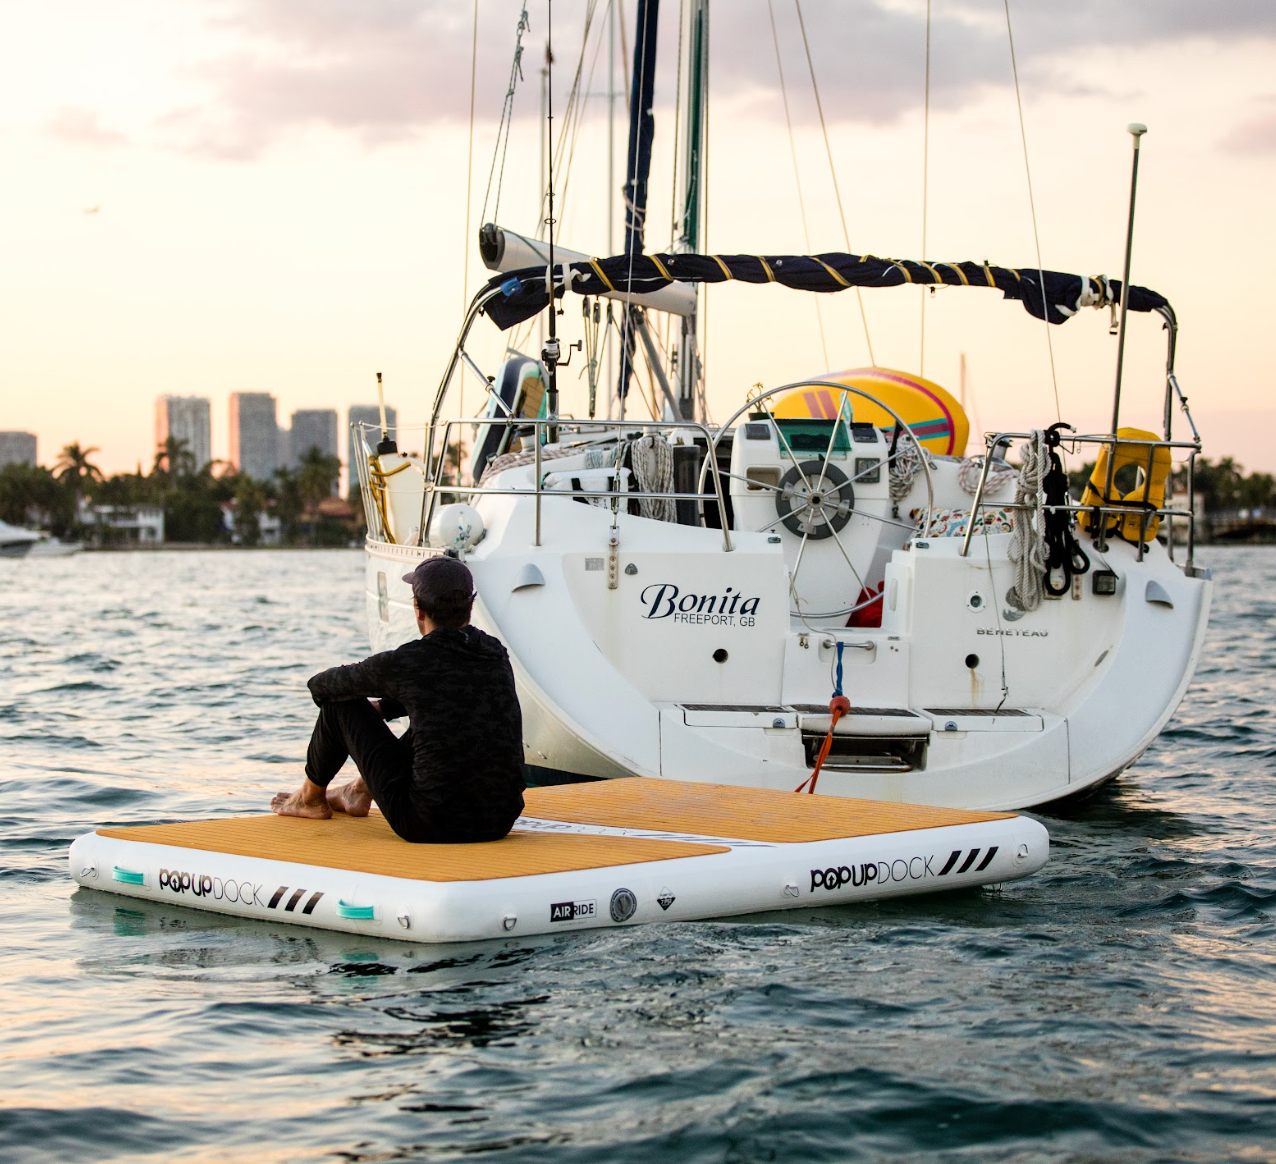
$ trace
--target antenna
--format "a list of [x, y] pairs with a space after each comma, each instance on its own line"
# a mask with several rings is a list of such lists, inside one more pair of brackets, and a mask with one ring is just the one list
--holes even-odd
[[1116, 372], [1113, 407], [1112, 432], [1115, 437], [1118, 428], [1124, 349], [1126, 330], [1132, 245], [1138, 168], [1140, 154], [1141, 138], [1147, 131], [1147, 126], [1140, 123], [1132, 123], [1126, 127], [1133, 139], [1133, 155], [1126, 243], [1121, 293]]
[[378, 456], [385, 454], [393, 454], [398, 452], [396, 441], [388, 436], [387, 416], [381, 372], [376, 373], [381, 433], [381, 439], [377, 446], [376, 452]]
[[552, 91], [552, 0], [547, 0], [546, 97], [547, 122], [548, 176], [547, 199], [548, 213], [545, 221], [548, 228], [548, 262], [546, 278], [548, 292], [549, 334], [542, 348], [542, 359], [548, 374], [546, 401], [548, 423], [545, 443], [553, 444], [557, 441], [558, 398], [557, 367], [560, 357], [560, 346], [556, 331], [554, 264], [554, 164], [552, 126], [553, 118]]

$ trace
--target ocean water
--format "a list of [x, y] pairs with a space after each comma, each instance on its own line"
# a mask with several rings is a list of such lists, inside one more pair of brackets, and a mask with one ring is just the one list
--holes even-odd
[[297, 783], [313, 711], [303, 683], [315, 669], [366, 654], [358, 552], [153, 553], [0, 563], [0, 1160], [11, 1161], [359, 1161], [489, 1159], [528, 1161], [1200, 1161], [1276, 1159], [1276, 729], [1272, 708], [1276, 631], [1276, 550], [1215, 548], [1200, 556], [1217, 574], [1215, 615], [1202, 666], [1177, 719], [1135, 768], [1092, 800], [1045, 819], [1054, 841], [1045, 871], [1003, 889], [737, 919], [434, 948], [241, 921], [74, 888], [65, 869], [69, 841], [94, 826], [263, 810], [272, 792]]

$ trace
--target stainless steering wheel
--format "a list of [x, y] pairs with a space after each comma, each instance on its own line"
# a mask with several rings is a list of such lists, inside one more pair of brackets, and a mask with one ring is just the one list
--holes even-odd
[[[808, 541], [833, 538], [861, 593], [869, 590], [838, 535], [856, 511], [867, 518], [909, 530], [929, 528], [934, 498], [933, 478], [925, 451], [912, 429], [892, 407], [863, 389], [824, 380], [805, 380], [763, 391], [750, 399], [715, 430], [700, 476], [698, 492], [703, 493], [710, 464], [717, 470], [717, 450], [722, 437], [746, 411], [762, 410], [770, 421], [790, 466], [777, 487], [727, 472], [725, 476], [744, 481], [750, 486], [771, 489], [776, 495], [778, 517], [756, 532], [764, 532], [782, 523], [802, 540], [789, 584], [794, 606], [790, 613], [799, 619], [845, 617], [881, 599], [877, 593], [843, 609], [817, 612], [803, 610], [797, 583]], [[841, 425], [851, 396], [859, 397], [879, 407], [896, 421], [897, 437], [890, 455], [874, 469], [887, 468], [909, 449], [913, 450], [926, 477], [926, 508], [918, 526], [855, 509], [854, 483], [873, 469], [849, 478], [830, 462]], [[829, 442], [822, 459], [798, 460], [771, 410], [763, 403], [778, 394], [808, 387], [828, 389], [842, 393]]]

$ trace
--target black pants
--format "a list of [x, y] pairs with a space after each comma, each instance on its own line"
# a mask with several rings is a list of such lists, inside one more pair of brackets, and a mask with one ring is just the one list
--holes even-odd
[[365, 698], [327, 703], [321, 708], [308, 749], [305, 773], [310, 782], [326, 788], [349, 757], [353, 759], [375, 802], [396, 834], [409, 842], [447, 842], [455, 839], [432, 825], [412, 802], [413, 770], [412, 731], [398, 739]]

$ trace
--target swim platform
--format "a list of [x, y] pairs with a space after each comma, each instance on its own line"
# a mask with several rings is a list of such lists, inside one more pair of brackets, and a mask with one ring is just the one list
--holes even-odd
[[415, 941], [447, 942], [731, 915], [916, 894], [1007, 881], [1038, 871], [1049, 856], [1049, 835], [1039, 822], [1014, 814], [970, 811], [641, 778], [527, 789], [525, 812], [506, 839], [474, 844], [409, 844], [394, 835], [381, 815], [310, 820], [269, 814], [94, 830], [70, 847], [70, 875], [84, 887], [236, 916]]

